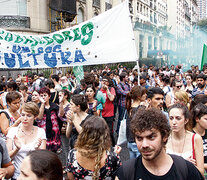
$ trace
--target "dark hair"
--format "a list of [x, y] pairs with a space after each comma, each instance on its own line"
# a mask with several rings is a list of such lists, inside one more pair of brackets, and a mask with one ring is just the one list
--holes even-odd
[[65, 99], [70, 100], [70, 92], [68, 90], [64, 89], [59, 91], [61, 92], [65, 95], [63, 96], [67, 96], [67, 98]]
[[84, 76], [85, 83], [88, 85], [90, 84], [94, 84], [95, 78], [94, 74], [90, 73], [86, 74]]
[[176, 85], [176, 83], [181, 83], [181, 81], [176, 79], [174, 79], [171, 84], [172, 87], [175, 87]]
[[128, 94], [127, 93], [126, 100], [126, 108], [129, 114], [131, 107], [131, 101], [134, 100], [138, 100], [136, 99], [140, 100], [141, 98], [147, 91], [144, 87], [140, 86], [134, 86]]
[[95, 98], [96, 91], [95, 87], [91, 84], [89, 86], [88, 84], [85, 90], [86, 92], [88, 88], [94, 89], [93, 90], [95, 94], [94, 95]]
[[12, 82], [8, 82], [7, 87], [8, 88], [12, 88], [14, 92], [15, 91], [17, 90], [17, 85], [15, 81], [10, 81]]
[[46, 81], [45, 82], [45, 86], [49, 87], [51, 90], [51, 88], [55, 88], [55, 85], [53, 81], [49, 79]]
[[51, 79], [55, 79], [58, 83], [59, 79], [59, 76], [57, 74], [53, 74], [51, 77]]
[[76, 95], [72, 95], [71, 99], [73, 103], [77, 106], [80, 105], [81, 112], [82, 111], [86, 111], [84, 110], [88, 109], [88, 105], [87, 104], [88, 100], [86, 96], [85, 98], [85, 95], [75, 94]]
[[178, 103], [174, 104], [173, 105], [169, 107], [168, 112], [169, 114], [171, 110], [176, 108], [177, 109], [181, 109], [182, 111], [182, 115], [183, 113], [184, 118], [189, 120], [187, 124], [185, 126], [186, 129], [189, 129], [191, 125], [190, 126], [191, 116], [190, 111], [188, 109], [186, 105]]
[[19, 93], [15, 91], [11, 91], [13, 92], [8, 92], [6, 96], [6, 102], [10, 104], [11, 102], [17, 99], [21, 99], [21, 97], [20, 93]]
[[200, 119], [201, 117], [207, 114], [207, 106], [201, 103], [197, 104], [191, 111], [192, 117], [192, 128], [194, 128], [196, 124], [196, 118]]
[[151, 98], [153, 98], [155, 94], [160, 94], [164, 96], [164, 91], [159, 87], [154, 87], [150, 89], [149, 89], [147, 93], [147, 98], [153, 99]]
[[85, 80], [83, 79], [82, 80], [81, 78], [80, 83], [84, 88], [86, 85]]
[[62, 164], [57, 155], [53, 152], [46, 150], [36, 150], [34, 151], [30, 151], [28, 154], [29, 160], [30, 158], [31, 169], [36, 175], [39, 178], [45, 178], [49, 180], [61, 180], [63, 179], [63, 175]]
[[0, 85], [0, 91], [3, 91], [5, 87], [6, 90], [6, 83], [5, 82], [1, 82]]
[[28, 88], [28, 87], [23, 84], [22, 83], [19, 87], [19, 90], [24, 90], [22, 91], [26, 90], [27, 92]]
[[29, 79], [30, 77], [33, 81], [34, 78], [34, 75], [33, 74], [29, 74], [28, 77]]
[[202, 73], [201, 73], [197, 75], [196, 79], [201, 78], [204, 80], [206, 80], [206, 76]]
[[51, 95], [50, 90], [46, 87], [44, 87], [39, 90], [39, 94], [43, 94], [46, 93], [50, 96]]
[[127, 73], [126, 72], [122, 72], [120, 75], [120, 81], [124, 81], [123, 80], [127, 75]]
[[[168, 121], [166, 117], [160, 110], [153, 108], [148, 109], [142, 108], [140, 109], [139, 109], [133, 117], [131, 121], [130, 128], [134, 135], [136, 135], [137, 131], [139, 133], [141, 133], [145, 131], [154, 129], [158, 130], [161, 134], [162, 138], [166, 137], [167, 138], [169, 137], [170, 133], [170, 127]], [[164, 142], [165, 144], [168, 142]]]
[[200, 103], [205, 104], [207, 103], [207, 95], [203, 94], [199, 94], [195, 96], [193, 100], [192, 100], [190, 105], [190, 109], [193, 109], [193, 107]]

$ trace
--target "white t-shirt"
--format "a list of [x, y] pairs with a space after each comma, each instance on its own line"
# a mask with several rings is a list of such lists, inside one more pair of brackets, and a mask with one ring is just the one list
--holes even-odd
[[[23, 144], [21, 148], [18, 152], [14, 157], [12, 161], [15, 168], [15, 171], [13, 176], [14, 180], [15, 178], [16, 180], [20, 173], [20, 166], [22, 161], [27, 155], [29, 151], [35, 150], [35, 144], [38, 140], [40, 137], [42, 140], [46, 140], [46, 134], [44, 129], [38, 127], [38, 130], [37, 135], [34, 141], [27, 144]], [[13, 127], [8, 131], [7, 138], [14, 139], [14, 136], [17, 136], [18, 129], [20, 128], [21, 124], [17, 127]], [[12, 148], [15, 149], [14, 141], [13, 140]]]

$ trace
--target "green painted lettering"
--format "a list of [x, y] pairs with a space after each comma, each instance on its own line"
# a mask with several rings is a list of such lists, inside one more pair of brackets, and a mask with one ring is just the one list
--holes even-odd
[[[86, 45], [90, 43], [92, 39], [93, 34], [93, 30], [94, 26], [92, 22], [90, 22], [86, 24], [81, 27], [81, 31], [83, 36], [84, 36], [81, 41], [81, 43], [82, 45]], [[87, 37], [88, 38], [85, 37], [86, 35]]]
[[53, 38], [57, 43], [62, 44], [64, 40], [63, 36], [59, 34], [55, 34], [54, 33]]
[[79, 40], [81, 39], [81, 35], [79, 29], [80, 28], [77, 28], [73, 30], [74, 34], [75, 34], [74, 39], [74, 41]]
[[70, 31], [65, 31], [63, 32], [62, 33], [65, 38], [65, 40], [69, 39], [70, 40], [74, 37], [70, 36]]
[[47, 45], [48, 45], [54, 42], [55, 41], [51, 38], [47, 36], [42, 37], [47, 41]]
[[25, 36], [22, 37], [26, 39], [25, 40], [24, 44], [27, 44], [29, 41], [29, 43], [33, 43], [33, 40], [30, 39]]
[[16, 39], [14, 42], [15, 43], [21, 43], [23, 40], [23, 38], [16, 34], [15, 33]]
[[34, 38], [31, 36], [30, 36], [34, 41], [34, 43], [30, 46], [34, 46], [38, 45], [38, 41]]
[[[4, 31], [2, 30], [1, 29], [0, 34], [4, 34]], [[0, 36], [0, 40], [2, 40], [4, 38]]]
[[12, 34], [8, 32], [6, 36], [5, 35], [5, 40], [9, 42], [13, 40], [13, 34]]

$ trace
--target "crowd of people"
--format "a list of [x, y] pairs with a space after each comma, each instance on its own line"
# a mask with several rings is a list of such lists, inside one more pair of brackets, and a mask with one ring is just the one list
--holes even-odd
[[[137, 68], [129, 69], [119, 64], [116, 70], [112, 70], [106, 66], [103, 70], [95, 69], [90, 72], [84, 72], [84, 78], [78, 81], [72, 73], [61, 74], [61, 72], [52, 75], [46, 79], [42, 73], [36, 74], [19, 75], [15, 78], [2, 76], [0, 82], [0, 154], [1, 160], [0, 179], [6, 178], [14, 180], [19, 179], [46, 179], [51, 180], [62, 179], [65, 172], [69, 180], [78, 179], [90, 179], [94, 180], [103, 179], [118, 179], [122, 180], [145, 179], [163, 179], [167, 180], [178, 179], [205, 179], [207, 168], [207, 67], [205, 64], [201, 72], [197, 66], [193, 66], [184, 73], [181, 65], [163, 66], [159, 68], [149, 65], [143, 65], [138, 72]], [[119, 155], [121, 147], [117, 145], [117, 138], [120, 134], [121, 124], [126, 118], [125, 132], [129, 154], [129, 160], [121, 162]], [[63, 158], [59, 160], [60, 154]]]

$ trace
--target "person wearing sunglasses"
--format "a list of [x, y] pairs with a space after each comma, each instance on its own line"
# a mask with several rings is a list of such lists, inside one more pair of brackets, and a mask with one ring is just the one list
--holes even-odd
[[183, 85], [184, 84], [180, 81], [175, 79], [172, 83], [172, 89], [171, 91], [167, 93], [166, 98], [166, 104], [167, 108], [168, 108], [175, 103], [175, 93], [179, 91], [179, 89], [180, 91]]

